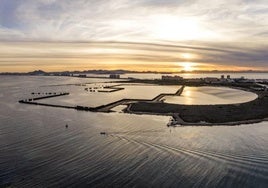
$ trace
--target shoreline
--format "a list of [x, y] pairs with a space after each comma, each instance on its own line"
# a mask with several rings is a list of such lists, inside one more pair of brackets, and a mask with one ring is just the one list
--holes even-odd
[[162, 103], [140, 102], [129, 104], [127, 108], [123, 111], [126, 113], [141, 114], [156, 115], [171, 116], [174, 120], [171, 124], [171, 126], [183, 125], [184, 126], [216, 126], [224, 125], [229, 126], [246, 124], [259, 123], [264, 121], [268, 121], [268, 92], [266, 91], [261, 92], [255, 91], [250, 88], [246, 88], [232, 87], [232, 86], [228, 88], [238, 89], [250, 92], [257, 94], [257, 98], [251, 101], [243, 103], [215, 105], [190, 105], [178, 104]]
[[[168, 125], [171, 126], [175, 127], [182, 126], [237, 126], [241, 125], [254, 124], [268, 121], [268, 118], [259, 119], [255, 119], [239, 121], [226, 122], [220, 123], [201, 122], [193, 123], [184, 121], [180, 118], [182, 121], [179, 122], [181, 123], [172, 124], [174, 125]], [[160, 114], [155, 113], [145, 112], [141, 112], [125, 111], [125, 113], [137, 115], [145, 115], [162, 116], [166, 116], [173, 117], [173, 115], [171, 114], [164, 114], [158, 113]]]

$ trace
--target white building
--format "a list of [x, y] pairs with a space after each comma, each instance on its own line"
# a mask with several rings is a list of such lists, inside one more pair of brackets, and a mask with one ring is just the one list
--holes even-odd
[[109, 78], [115, 79], [119, 79], [120, 77], [120, 75], [118, 74], [110, 74]]

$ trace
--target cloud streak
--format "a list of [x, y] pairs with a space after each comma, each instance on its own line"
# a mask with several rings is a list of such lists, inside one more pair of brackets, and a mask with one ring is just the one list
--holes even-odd
[[160, 61], [166, 66], [185, 61], [181, 56], [182, 52], [194, 54], [195, 58], [188, 60], [198, 64], [206, 64], [208, 68], [217, 66], [242, 67], [251, 68], [268, 69], [267, 63], [268, 31], [268, 2], [264, 0], [251, 1], [245, 0], [235, 0], [231, 2], [209, 0], [205, 2], [200, 0], [191, 0], [187, 1], [177, 0], [139, 0], [135, 1], [125, 0], [75, 0], [0, 0], [0, 67], [8, 69], [8, 62], [24, 62], [28, 60], [35, 66], [49, 58], [46, 65], [50, 67], [53, 57], [55, 63], [62, 63], [59, 59], [79, 60], [76, 64], [89, 62], [90, 66], [94, 64], [99, 66], [103, 61], [113, 64], [118, 61], [118, 66], [124, 64], [128, 65], [134, 62], [143, 64], [157, 62], [160, 68]]

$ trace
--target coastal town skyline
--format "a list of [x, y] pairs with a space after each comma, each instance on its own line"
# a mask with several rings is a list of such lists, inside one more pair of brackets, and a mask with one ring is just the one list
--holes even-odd
[[103, 1], [86, 1], [82, 0], [74, 1], [40, 0], [34, 1], [30, 0], [20, 1], [1, 0], [0, 6], [0, 72], [26, 72], [36, 70], [52, 71], [104, 69], [109, 70], [119, 69], [140, 71], [175, 72], [185, 71], [187, 72], [216, 70], [221, 71], [268, 71], [267, 61], [268, 5], [267, 1], [261, 0], [254, 1], [238, 0], [230, 2], [221, 0], [217, 2], [210, 0], [205, 3], [199, 0], [184, 1], [178, 0], [143, 0], [133, 1], [125, 0]]

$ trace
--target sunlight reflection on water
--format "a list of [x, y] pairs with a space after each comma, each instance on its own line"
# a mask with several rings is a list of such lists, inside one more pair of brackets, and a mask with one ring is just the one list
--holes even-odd
[[223, 87], [185, 87], [184, 91], [182, 92], [181, 96], [167, 96], [164, 98], [166, 103], [185, 104], [189, 105], [194, 104], [202, 105], [205, 104], [225, 104], [240, 103], [247, 102], [253, 100], [257, 98], [257, 95], [253, 93], [240, 90], [227, 88]]
[[[18, 100], [25, 96], [35, 88], [40, 89], [39, 85], [86, 81], [58, 78], [48, 78], [22, 77], [18, 81], [17, 77], [4, 78], [6, 83], [4, 87], [1, 86], [0, 95], [0, 187], [132, 187], [218, 187], [222, 188], [231, 187], [240, 188], [261, 187], [267, 187], [268, 171], [268, 133], [267, 122], [251, 125], [235, 126], [231, 127], [223, 126], [196, 127], [192, 126], [175, 128], [166, 126], [169, 117], [144, 115], [136, 115], [117, 113], [94, 113], [71, 110], [19, 104]], [[188, 95], [192, 95], [195, 91], [191, 90]], [[99, 134], [105, 131], [106, 135]], [[209, 94], [213, 91], [205, 91]], [[68, 123], [68, 128], [64, 127]]]

